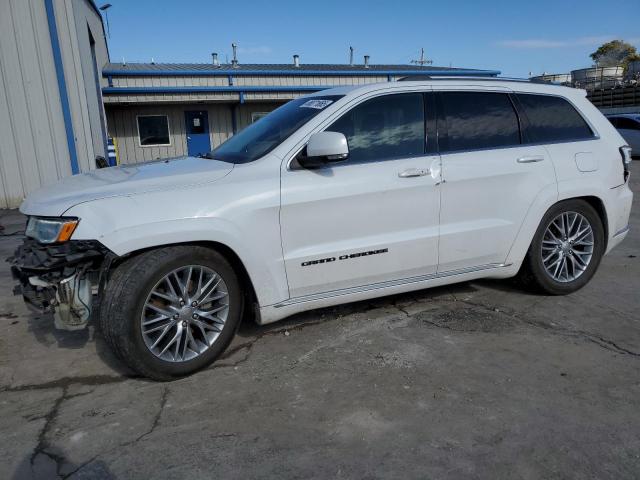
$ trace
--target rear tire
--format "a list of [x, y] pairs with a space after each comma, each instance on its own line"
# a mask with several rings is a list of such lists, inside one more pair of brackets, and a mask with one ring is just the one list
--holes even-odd
[[564, 295], [577, 291], [589, 282], [595, 273], [604, 254], [606, 242], [603, 224], [596, 210], [588, 203], [578, 198], [561, 202], [550, 208], [543, 218], [536, 232], [517, 278], [520, 284], [528, 289], [553, 295]]
[[166, 381], [189, 375], [213, 363], [229, 345], [240, 323], [243, 310], [243, 295], [237, 275], [227, 259], [216, 251], [198, 246], [174, 246], [149, 251], [127, 260], [115, 268], [106, 286], [100, 309], [100, 323], [105, 339], [120, 359], [138, 374], [157, 380]]

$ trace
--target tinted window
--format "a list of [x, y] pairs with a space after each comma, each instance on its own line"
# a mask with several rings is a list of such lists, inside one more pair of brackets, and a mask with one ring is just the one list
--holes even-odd
[[324, 109], [343, 97], [339, 95], [323, 96], [302, 97], [291, 101], [273, 111], [233, 136], [214, 150], [206, 155], [207, 158], [213, 158], [234, 163], [245, 163], [253, 161], [268, 153]]
[[168, 120], [167, 115], [155, 115], [151, 116], [138, 116], [137, 118], [140, 146], [160, 145], [169, 145], [170, 143]]
[[388, 95], [369, 100], [355, 107], [341, 117], [326, 130], [343, 133], [346, 137], [349, 145], [350, 161], [356, 162], [405, 157], [424, 154], [425, 148], [425, 128], [423, 96], [419, 93]]
[[444, 92], [442, 97], [448, 135], [448, 145], [443, 145], [444, 150], [455, 151], [505, 147], [520, 144], [520, 135], [517, 115], [507, 94], [497, 93], [463, 92]]
[[630, 118], [626, 117], [618, 117], [617, 128], [621, 129], [636, 130], [640, 130], [640, 122], [638, 122]]
[[546, 143], [551, 142], [575, 140], [593, 137], [593, 132], [575, 108], [565, 99], [553, 96], [528, 94], [517, 94], [517, 98], [522, 106], [528, 121], [527, 136], [529, 141], [534, 143], [541, 142]]
[[607, 117], [607, 118], [614, 127], [617, 127], [618, 122], [618, 118], [616, 117]]

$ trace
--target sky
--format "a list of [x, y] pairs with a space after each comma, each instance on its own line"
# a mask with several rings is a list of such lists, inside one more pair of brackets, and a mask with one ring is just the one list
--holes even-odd
[[[291, 63], [293, 54], [299, 54], [301, 63], [348, 63], [349, 46], [355, 47], [355, 60], [361, 63], [363, 55], [368, 54], [373, 64], [405, 64], [420, 57], [420, 49], [424, 48], [426, 58], [433, 61], [433, 65], [501, 70], [503, 76], [522, 77], [543, 73], [563, 73], [592, 65], [588, 55], [602, 43], [612, 39], [624, 39], [640, 49], [640, 0], [618, 0], [607, 9], [607, 2], [586, 0], [484, 1], [431, 1], [427, 0], [393, 1], [327, 0], [311, 2], [286, 0], [255, 1], [175, 0], [108, 0], [113, 6], [108, 9], [109, 31], [108, 42], [112, 61], [172, 63], [209, 63], [213, 52], [218, 52], [222, 62], [231, 57], [231, 43], [237, 43], [239, 63]], [[107, 3], [96, 0], [98, 6]]]

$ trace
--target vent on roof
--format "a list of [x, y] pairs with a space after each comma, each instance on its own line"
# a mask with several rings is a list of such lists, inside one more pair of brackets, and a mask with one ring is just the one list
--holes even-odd
[[349, 63], [350, 66], [353, 66], [354, 58], [354, 47], [352, 46], [350, 46], [349, 49], [350, 50]]
[[299, 59], [299, 55], [295, 54], [293, 56], [293, 63], [295, 67], [299, 67], [300, 65]]
[[369, 68], [369, 62], [370, 56], [368, 55], [364, 55], [364, 66], [365, 68]]
[[215, 52], [211, 54], [212, 56], [212, 62], [214, 66], [219, 66], [218, 53]]
[[237, 68], [238, 67], [237, 50], [237, 44], [233, 43], [232, 44], [233, 57], [232, 60], [232, 66], [233, 68]]

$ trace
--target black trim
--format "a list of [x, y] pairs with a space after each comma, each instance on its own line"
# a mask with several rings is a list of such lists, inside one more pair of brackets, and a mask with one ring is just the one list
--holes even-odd
[[443, 92], [433, 92], [436, 97], [437, 119], [438, 154], [448, 153], [449, 149], [448, 124], [443, 99]]
[[14, 273], [19, 272], [21, 277], [37, 276], [47, 281], [54, 282], [72, 275], [79, 266], [88, 265], [97, 269], [106, 255], [111, 252], [98, 241], [90, 240], [74, 240], [63, 243], [44, 245], [27, 236], [22, 244], [16, 250], [13, 256], [6, 260], [12, 265]]
[[436, 94], [433, 92], [425, 92], [423, 95], [423, 99], [425, 107], [425, 132], [426, 136], [425, 141], [425, 154], [430, 155], [437, 155], [439, 151], [438, 141], [437, 118]]

